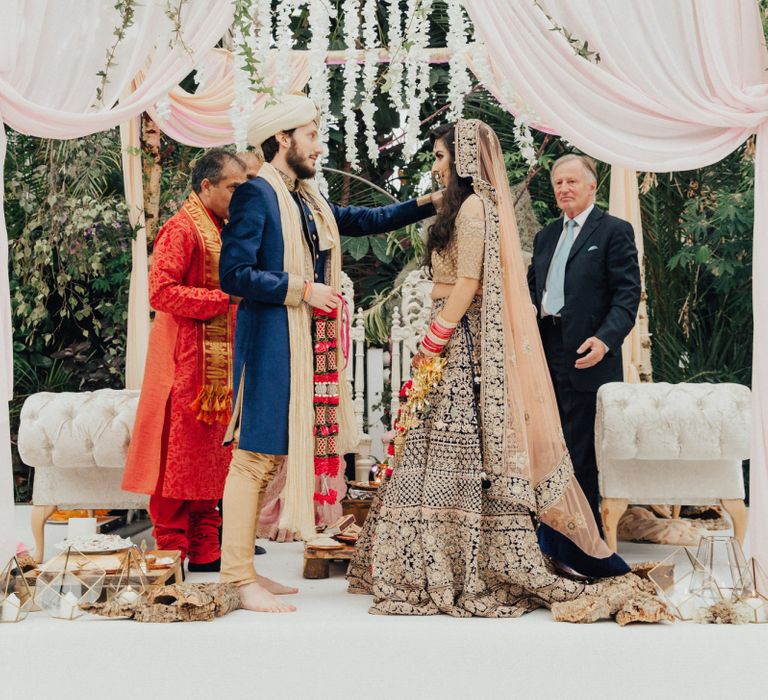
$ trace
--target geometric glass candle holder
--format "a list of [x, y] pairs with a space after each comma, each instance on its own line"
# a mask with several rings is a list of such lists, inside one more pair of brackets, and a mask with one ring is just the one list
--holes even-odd
[[746, 606], [750, 609], [753, 623], [768, 623], [768, 576], [755, 558], [751, 558], [742, 571], [739, 583], [734, 591], [734, 599]]
[[147, 577], [142, 569], [143, 558], [136, 547], [130, 547], [124, 554], [120, 568], [117, 573], [107, 577], [104, 587], [107, 602], [116, 601], [122, 604], [128, 604], [138, 602], [145, 602], [150, 590], [150, 584]]
[[710, 582], [704, 565], [686, 548], [682, 546], [649, 571], [648, 577], [656, 586], [658, 593], [675, 617], [684, 621], [693, 619], [697, 609], [703, 606], [708, 606], [722, 599], [715, 585], [700, 582]]
[[0, 574], [0, 622], [19, 622], [26, 618], [33, 604], [33, 594], [16, 557], [14, 555]]
[[740, 544], [736, 538], [725, 536], [705, 536], [700, 539], [695, 558], [704, 566], [704, 571], [695, 573], [691, 584], [693, 589], [703, 591], [716, 588], [724, 600], [733, 600], [734, 591], [741, 581], [743, 573], [748, 566]]
[[36, 587], [35, 602], [52, 617], [69, 620], [79, 618], [83, 613], [79, 606], [83, 603], [96, 603], [102, 592], [106, 572], [86, 556], [71, 546], [63, 552], [47, 562], [37, 579]]

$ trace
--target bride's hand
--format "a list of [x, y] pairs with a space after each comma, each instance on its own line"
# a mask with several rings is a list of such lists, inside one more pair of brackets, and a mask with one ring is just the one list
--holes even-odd
[[413, 369], [419, 369], [423, 363], [428, 359], [420, 350], [412, 357], [411, 365]]

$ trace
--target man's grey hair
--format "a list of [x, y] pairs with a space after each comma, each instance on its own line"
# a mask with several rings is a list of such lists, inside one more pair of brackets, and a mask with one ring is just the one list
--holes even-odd
[[573, 153], [569, 153], [562, 156], [553, 163], [551, 170], [551, 181], [554, 181], [555, 172], [557, 168], [565, 163], [573, 161], [577, 161], [581, 163], [583, 168], [589, 179], [593, 181], [597, 182], [597, 170], [595, 161], [588, 156]]

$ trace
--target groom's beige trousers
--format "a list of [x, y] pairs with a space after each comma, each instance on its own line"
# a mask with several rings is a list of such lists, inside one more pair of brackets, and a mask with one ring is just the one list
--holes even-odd
[[257, 576], [253, 563], [255, 541], [258, 521], [267, 487], [276, 474], [285, 456], [252, 452], [235, 448], [233, 454], [225, 484], [223, 499], [223, 522], [220, 582], [242, 585], [255, 581]]

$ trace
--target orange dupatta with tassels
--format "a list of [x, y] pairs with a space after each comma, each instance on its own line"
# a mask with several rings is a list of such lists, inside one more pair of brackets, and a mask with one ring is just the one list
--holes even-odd
[[[218, 423], [225, 425], [229, 422], [232, 409], [232, 371], [233, 349], [231, 343], [230, 314], [224, 314], [198, 324], [198, 366], [200, 370], [199, 391], [190, 408], [196, 412], [197, 419], [207, 424]], [[191, 222], [204, 252], [200, 258], [199, 271], [203, 286], [214, 289], [219, 289], [219, 262], [221, 246], [220, 230], [197, 195], [193, 191], [182, 207], [182, 212]]]

